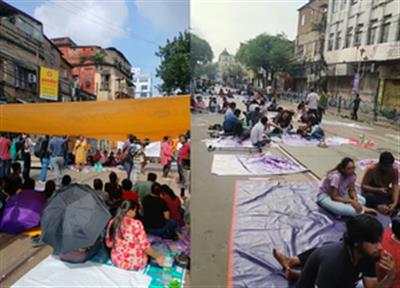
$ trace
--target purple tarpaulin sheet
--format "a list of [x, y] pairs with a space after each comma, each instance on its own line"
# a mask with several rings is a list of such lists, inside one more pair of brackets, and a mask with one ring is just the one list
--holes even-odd
[[212, 174], [224, 176], [229, 175], [241, 175], [245, 176], [256, 175], [278, 175], [298, 173], [306, 171], [305, 167], [286, 158], [281, 156], [277, 156], [268, 154], [250, 155], [217, 154], [213, 157]]
[[[223, 137], [215, 139], [207, 139], [203, 140], [203, 141], [207, 147], [211, 147], [221, 149], [227, 149], [244, 150], [255, 149], [250, 140], [250, 139], [245, 140], [243, 141], [239, 141], [239, 139], [231, 136], [227, 137]], [[265, 147], [275, 148], [273, 147], [278, 147], [278, 145], [274, 143], [270, 143]]]
[[12, 234], [18, 234], [31, 228], [39, 225], [40, 217], [41, 213], [44, 208], [46, 204], [46, 199], [43, 193], [30, 190], [25, 190], [20, 193], [13, 196], [9, 198], [4, 208], [4, 211], [1, 219], [0, 226], [0, 231]]
[[[318, 184], [281, 184], [264, 181], [238, 181], [236, 190], [233, 210], [230, 259], [230, 271], [228, 271], [228, 285], [235, 287], [263, 287], [274, 288], [291, 287], [283, 276], [281, 268], [272, 255], [272, 249], [276, 248], [285, 254], [293, 256], [314, 247], [318, 247], [325, 243], [339, 241], [344, 231], [344, 223], [334, 219], [319, 208], [315, 201], [318, 189]], [[379, 219], [384, 223], [384, 219]]]
[[[360, 160], [357, 164], [360, 170], [366, 170], [367, 167], [373, 164], [375, 164], [379, 161], [376, 159], [363, 159], [365, 160]], [[395, 160], [394, 167], [400, 170], [400, 162], [399, 160]]]

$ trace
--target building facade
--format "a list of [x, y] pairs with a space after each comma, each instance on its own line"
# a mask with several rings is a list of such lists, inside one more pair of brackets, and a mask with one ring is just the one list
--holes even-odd
[[48, 101], [40, 97], [40, 69], [51, 69], [57, 71], [59, 75], [57, 82], [53, 85], [57, 86], [57, 94], [52, 99], [52, 101], [71, 101], [72, 79], [70, 72], [71, 67], [69, 63], [63, 58], [62, 53], [43, 33], [43, 24], [27, 14], [0, 0], [0, 97], [3, 102], [37, 102]]
[[326, 16], [328, 4], [328, 0], [312, 0], [307, 3], [298, 9], [298, 19], [297, 34], [294, 54], [298, 64], [294, 69], [293, 78], [294, 90], [300, 92], [304, 91], [311, 86], [321, 86], [323, 79], [325, 76], [325, 64], [323, 56], [324, 50], [324, 44], [326, 21]]
[[328, 92], [346, 99], [352, 98], [355, 93], [359, 93], [364, 103], [369, 103], [376, 108], [383, 107], [400, 107], [400, 2], [396, 0], [372, 0], [368, 1], [354, 0], [329, 0], [329, 4], [325, 42], [325, 58], [328, 65]]
[[152, 78], [151, 76], [147, 74], [143, 74], [140, 68], [136, 67], [132, 69], [133, 77], [133, 82], [135, 86], [135, 98], [149, 98], [153, 97], [152, 86]]
[[87, 93], [95, 95], [97, 100], [110, 100], [132, 98], [134, 97], [134, 85], [132, 81], [131, 64], [120, 51], [112, 47], [108, 48], [104, 48], [97, 46], [80, 46], [67, 37], [62, 38], [52, 39], [53, 43], [61, 50], [64, 56], [73, 67], [71, 73], [75, 80], [74, 86], [80, 93], [74, 93], [75, 97], [79, 97], [83, 93]]

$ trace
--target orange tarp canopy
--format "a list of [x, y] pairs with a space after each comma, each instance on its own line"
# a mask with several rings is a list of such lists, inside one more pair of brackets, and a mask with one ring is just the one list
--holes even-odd
[[81, 135], [91, 138], [109, 140], [124, 140], [130, 133], [141, 139], [148, 138], [152, 141], [159, 141], [164, 136], [176, 137], [190, 129], [190, 96], [177, 96], [175, 97], [164, 97], [145, 99], [132, 99], [108, 101], [97, 101], [53, 103], [15, 104], [0, 105], [0, 131], [44, 135], [56, 135], [77, 136]]

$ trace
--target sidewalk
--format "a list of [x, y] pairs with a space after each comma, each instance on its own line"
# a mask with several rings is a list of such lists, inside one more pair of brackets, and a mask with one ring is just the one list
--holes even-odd
[[[395, 121], [391, 120], [381, 116], [378, 116], [378, 121], [373, 121], [374, 114], [370, 113], [364, 113], [359, 111], [358, 116], [359, 120], [355, 122], [361, 123], [365, 123], [371, 126], [381, 127], [394, 130], [400, 133], [400, 125], [399, 120]], [[330, 107], [325, 111], [325, 115], [331, 116], [335, 117], [339, 119], [347, 119], [351, 121], [351, 111], [349, 110], [342, 109], [339, 114], [336, 107]], [[280, 104], [286, 107], [291, 107], [292, 109], [296, 109], [298, 104], [297, 103], [285, 100], [279, 100]]]

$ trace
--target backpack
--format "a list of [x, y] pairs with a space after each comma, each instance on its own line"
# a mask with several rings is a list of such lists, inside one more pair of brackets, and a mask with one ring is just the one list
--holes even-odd
[[128, 163], [133, 163], [133, 159], [138, 155], [140, 150], [140, 146], [135, 144], [131, 144], [126, 150], [125, 154], [124, 161]]
[[34, 155], [39, 158], [42, 158], [44, 156], [45, 152], [45, 150], [44, 143], [46, 139], [43, 137], [39, 138], [39, 139], [34, 147]]

